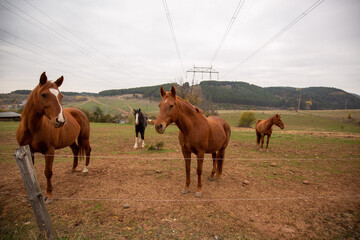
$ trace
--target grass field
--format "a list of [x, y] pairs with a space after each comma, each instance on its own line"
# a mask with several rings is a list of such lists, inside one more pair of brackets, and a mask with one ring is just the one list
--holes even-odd
[[[185, 178], [184, 164], [177, 138], [178, 130], [175, 125], [168, 127], [163, 135], [157, 134], [150, 125], [146, 130], [145, 142], [149, 145], [163, 141], [165, 146], [163, 151], [134, 150], [134, 125], [91, 123], [91, 133], [92, 157], [88, 175], [84, 175], [81, 171], [71, 174], [70, 170], [72, 163], [70, 148], [58, 150], [54, 166], [53, 184], [55, 201], [48, 205], [53, 224], [60, 238], [65, 239], [310, 239], [360, 239], [360, 110], [351, 110], [352, 119], [348, 119], [348, 111], [280, 111], [285, 125], [284, 131], [275, 127], [269, 146], [270, 152], [259, 152], [255, 143], [255, 133], [253, 128], [238, 128], [237, 124], [241, 111], [219, 111], [220, 116], [226, 119], [232, 127], [231, 141], [227, 149], [223, 176], [219, 181], [211, 182], [206, 179], [211, 170], [210, 155], [205, 158], [203, 174], [203, 198], [199, 200], [193, 196], [196, 185], [196, 161], [192, 161], [190, 194], [183, 195], [179, 192], [183, 186]], [[0, 122], [0, 215], [0, 239], [39, 239], [39, 234], [31, 208], [23, 199], [26, 193], [13, 156], [17, 144], [15, 140], [17, 122]], [[45, 192], [44, 161], [40, 154], [35, 154], [35, 168], [41, 187]], [[268, 118], [277, 111], [255, 111], [256, 118]], [[129, 204], [130, 208], [124, 208], [123, 204]]]

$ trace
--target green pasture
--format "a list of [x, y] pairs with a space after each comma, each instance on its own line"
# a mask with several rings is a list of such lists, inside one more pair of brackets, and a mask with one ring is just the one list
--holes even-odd
[[[265, 111], [257, 110], [254, 111], [256, 119], [266, 119], [276, 114], [277, 113], [281, 114], [285, 126], [285, 130], [310, 131], [319, 131], [342, 132], [349, 132], [360, 133], [360, 110], [352, 110], [352, 120], [347, 119], [349, 111], [345, 110], [334, 110], [312, 111], [298, 111], [300, 112], [292, 111], [281, 110]], [[243, 111], [219, 111], [219, 116], [223, 118], [228, 121], [231, 126], [238, 126], [240, 116]], [[252, 127], [255, 128], [255, 122]]]
[[158, 102], [151, 101], [146, 99], [125, 98], [111, 97], [98, 97], [94, 98], [90, 98], [89, 101], [76, 102], [66, 103], [63, 107], [74, 107], [89, 110], [87, 111], [94, 112], [97, 106], [105, 113], [108, 113], [114, 115], [122, 114], [121, 109], [127, 112], [130, 112], [130, 107], [134, 109], [141, 108], [142, 111], [148, 114], [157, 115], [155, 114], [158, 110]]
[[[291, 191], [292, 186], [305, 186], [302, 181], [309, 180], [314, 187], [320, 186], [319, 192], [324, 191], [329, 181], [336, 184], [336, 177], [349, 179], [349, 184], [358, 181], [359, 177], [360, 141], [359, 110], [353, 110], [353, 119], [348, 121], [348, 111], [277, 111], [254, 111], [257, 119], [261, 118], [265, 119], [277, 113], [282, 114], [285, 127], [284, 131], [274, 126], [274, 132], [271, 138], [269, 152], [258, 152], [255, 141], [255, 132], [253, 128], [238, 128], [237, 125], [242, 111], [220, 111], [219, 115], [228, 121], [232, 128], [231, 141], [226, 151], [224, 175], [223, 181], [231, 182], [236, 180], [240, 185], [244, 178], [251, 182], [250, 187], [265, 189], [269, 187], [282, 193]], [[98, 219], [113, 219], [117, 221], [108, 225], [120, 232], [129, 239], [174, 238], [174, 232], [169, 232], [167, 223], [154, 220], [151, 216], [155, 214], [156, 208], [148, 207], [143, 210], [139, 210], [141, 217], [134, 215], [134, 220], [118, 221], [120, 214], [113, 210], [122, 207], [120, 203], [88, 202], [77, 202], [55, 201], [49, 208], [50, 212], [63, 208], [62, 213], [57, 215], [52, 215], [52, 219], [62, 239], [116, 238], [106, 227], [102, 227]], [[150, 167], [145, 170], [140, 177], [154, 174], [152, 181], [166, 180], [170, 174], [184, 174], [184, 168], [180, 149], [177, 138], [179, 129], [174, 125], [169, 126], [163, 134], [158, 134], [152, 126], [148, 126], [144, 140], [148, 144], [155, 144], [161, 141], [165, 143], [164, 150], [155, 152], [144, 149], [132, 149], [135, 138], [134, 124], [96, 123], [91, 123], [91, 132], [90, 137], [92, 149], [92, 155], [91, 164], [96, 165], [96, 161], [100, 161], [102, 157], [126, 156], [135, 158], [141, 156], [141, 164], [145, 164]], [[0, 239], [12, 239], [37, 238], [38, 231], [30, 209], [24, 214], [14, 207], [0, 220], [4, 234], [0, 234]], [[16, 141], [16, 132], [19, 122], [0, 122], [0, 163], [4, 165], [9, 164], [16, 164], [13, 155], [18, 145]], [[186, 234], [193, 232], [194, 236], [187, 239], [202, 239], [207, 234], [208, 226], [202, 223], [195, 222], [180, 211], [170, 207], [166, 216], [171, 216], [182, 224], [175, 236], [181, 239]], [[232, 219], [232, 214], [216, 209], [204, 217], [206, 223], [217, 218]], [[69, 224], [68, 215], [81, 219], [80, 215], [84, 215], [86, 219], [79, 228], [76, 221]], [[222, 239], [232, 239], [232, 232], [230, 228], [222, 230]], [[68, 160], [70, 168], [72, 158], [57, 156], [54, 164]], [[204, 162], [204, 174], [209, 172], [211, 164]], [[67, 148], [56, 153], [71, 155], [71, 150]], [[243, 235], [243, 239], [255, 239], [251, 233]], [[0, 196], [1, 202], [6, 202], [9, 196]], [[337, 233], [334, 238], [343, 239], [342, 233]], [[163, 173], [153, 174], [154, 169], [161, 169]], [[179, 157], [179, 161], [166, 159], [169, 155], [173, 158]], [[163, 159], [161, 161], [149, 161], [151, 157]], [[196, 161], [192, 161], [192, 172], [196, 167]], [[38, 154], [35, 161], [44, 161]], [[336, 219], [328, 219], [326, 223], [336, 222]], [[194, 208], [202, 208], [201, 204], [196, 204]], [[272, 162], [276, 162], [276, 167], [270, 166]], [[211, 185], [206, 182], [205, 189]], [[351, 133], [355, 133], [354, 137], [349, 137]], [[253, 229], [245, 226], [249, 232]], [[88, 106], [98, 103], [90, 102]], [[138, 106], [145, 110], [144, 105]], [[31, 225], [24, 225], [28, 221]], [[15, 219], [19, 224], [14, 224]], [[119, 100], [117, 107], [121, 104]]]
[[[360, 126], [356, 122], [359, 122], [359, 118], [353, 119], [355, 123], [342, 119], [342, 116], [347, 116], [347, 111], [342, 111], [336, 110], [333, 115], [330, 111], [303, 111], [298, 112], [292, 111], [255, 111], [256, 119], [267, 118], [278, 112], [282, 115], [285, 126], [285, 130], [281, 130], [274, 125], [274, 131], [270, 141], [270, 149], [281, 149], [281, 151], [273, 151], [267, 156], [276, 157], [283, 157], [284, 154], [290, 157], [313, 157], [316, 151], [319, 158], [325, 158], [331, 155], [335, 155], [334, 151], [340, 151], [351, 148], [355, 151], [360, 150], [360, 137], [348, 137], [346, 134], [356, 134], [360, 133]], [[134, 150], [127, 148], [134, 144], [135, 131], [133, 124], [99, 123], [91, 123], [91, 142], [93, 150], [93, 154], [107, 155], [126, 154], [142, 154], [148, 150]], [[232, 127], [232, 131], [231, 140], [237, 143], [249, 145], [240, 149], [242, 158], [254, 158], [258, 157], [258, 152], [256, 148], [256, 138], [254, 128], [236, 128], [241, 112], [242, 111], [221, 111], [220, 116], [227, 120]], [[0, 122], [0, 136], [1, 140], [0, 149], [3, 154], [1, 161], [7, 160], [13, 161], [12, 154], [17, 146], [16, 137], [16, 130], [19, 122]], [[146, 137], [145, 141], [148, 145], [160, 143], [162, 140], [165, 144], [165, 153], [168, 151], [179, 151], [177, 136], [178, 128], [174, 125], [169, 126], [164, 134], [158, 134], [153, 127], [149, 125], [146, 131]], [[341, 157], [352, 157], [352, 151], [342, 153]], [[353, 117], [357, 117], [360, 112], [359, 110], [353, 110]], [[336, 136], [326, 135], [328, 132], [333, 133], [337, 133]], [[324, 132], [326, 134], [316, 134]], [[67, 154], [71, 154], [70, 149]], [[227, 150], [231, 153], [231, 149]]]

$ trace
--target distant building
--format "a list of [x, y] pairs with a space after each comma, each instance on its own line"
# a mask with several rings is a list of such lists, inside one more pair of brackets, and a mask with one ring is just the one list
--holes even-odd
[[0, 112], [0, 121], [19, 121], [21, 116], [20, 114], [13, 112]]

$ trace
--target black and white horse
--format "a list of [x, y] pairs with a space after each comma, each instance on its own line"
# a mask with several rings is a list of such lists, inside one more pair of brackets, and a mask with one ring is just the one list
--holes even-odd
[[142, 113], [140, 108], [137, 110], [134, 109], [135, 127], [135, 131], [136, 133], [134, 149], [136, 149], [138, 146], [138, 139], [139, 141], [138, 135], [140, 131], [142, 143], [141, 142], [141, 145], [143, 149], [145, 145], [144, 138], [145, 129], [147, 126], [147, 117]]

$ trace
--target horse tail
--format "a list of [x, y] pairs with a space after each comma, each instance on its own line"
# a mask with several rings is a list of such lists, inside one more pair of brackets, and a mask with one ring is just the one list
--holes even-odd
[[260, 133], [256, 131], [257, 139], [257, 144], [260, 144], [261, 134]]
[[77, 120], [80, 125], [80, 132], [77, 141], [79, 150], [78, 154], [81, 160], [85, 158], [86, 156], [86, 166], [88, 166], [89, 165], [91, 149], [90, 144], [90, 125], [89, 121], [87, 117], [83, 112], [79, 111], [79, 117]]
[[84, 144], [82, 140], [81, 134], [80, 136], [79, 134], [78, 141], [78, 146], [79, 148], [78, 155], [81, 161], [82, 159], [83, 161], [85, 154], [86, 156], [86, 152]]
[[225, 125], [224, 123], [224, 128], [226, 135], [226, 139], [225, 143], [221, 149], [219, 151], [217, 155], [218, 155], [217, 168], [217, 174], [219, 177], [222, 173], [223, 166], [225, 154], [225, 150], [228, 145], [230, 138], [231, 134], [231, 130], [230, 126], [226, 123]]

